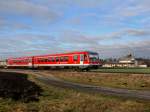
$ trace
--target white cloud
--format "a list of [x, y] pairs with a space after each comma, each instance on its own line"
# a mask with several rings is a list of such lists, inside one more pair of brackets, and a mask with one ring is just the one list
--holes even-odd
[[34, 18], [34, 20], [41, 20], [39, 19], [45, 20], [50, 22], [55, 20], [56, 18], [57, 20], [58, 14], [56, 12], [51, 9], [50, 9], [46, 6], [45, 6], [38, 4], [34, 4], [34, 3], [30, 1], [31, 2], [24, 0], [4, 0], [0, 1], [0, 12], [6, 14], [6, 13], [8, 14], [12, 14], [17, 16], [21, 15], [19, 16], [26, 16]]
[[[145, 40], [131, 41], [123, 43], [119, 43], [119, 41], [115, 41], [115, 43], [109, 44], [105, 43], [104, 45], [103, 41], [115, 40], [114, 39], [116, 36], [117, 38], [117, 34], [115, 37], [112, 33], [113, 36], [112, 37], [110, 33], [110, 37], [106, 39], [107, 40], [100, 38], [104, 36], [96, 37], [91, 37], [76, 31], [77, 32], [73, 31], [72, 32], [71, 34], [70, 30], [68, 35], [67, 32], [59, 37], [62, 37], [60, 38], [49, 35], [43, 35], [27, 34], [15, 35], [7, 36], [1, 36], [0, 39], [0, 57], [20, 56], [29, 55], [49, 54], [51, 53], [71, 51], [80, 50], [90, 50], [99, 52], [101, 57], [105, 58], [108, 57], [115, 57], [123, 55], [132, 52], [138, 56], [150, 56], [150, 39]], [[136, 35], [130, 32], [128, 33], [134, 35]]]

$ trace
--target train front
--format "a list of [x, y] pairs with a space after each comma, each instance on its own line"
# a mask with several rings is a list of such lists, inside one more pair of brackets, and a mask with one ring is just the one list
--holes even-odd
[[99, 57], [99, 54], [95, 52], [89, 52], [89, 60], [90, 68], [98, 68], [102, 65], [101, 64]]

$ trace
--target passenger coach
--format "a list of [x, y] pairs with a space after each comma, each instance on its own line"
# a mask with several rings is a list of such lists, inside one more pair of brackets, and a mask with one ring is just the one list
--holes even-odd
[[97, 67], [101, 64], [99, 60], [99, 56], [98, 53], [94, 52], [86, 51], [83, 51], [79, 52], [72, 52], [68, 53], [54, 54], [45, 55], [37, 56], [28, 57], [12, 58], [8, 59], [7, 64], [8, 67], [20, 67], [37, 68], [42, 68], [40, 67], [46, 68], [44, 67], [51, 68], [60, 68], [58, 67], [65, 68], [78, 68], [82, 69], [95, 68], [99, 68]]
[[19, 67], [17, 68], [21, 67], [19, 68], [23, 67], [21, 68], [27, 67], [32, 68], [33, 66], [33, 57], [21, 57], [17, 58], [11, 58], [7, 59], [7, 67], [11, 68], [9, 67], [14, 68]]

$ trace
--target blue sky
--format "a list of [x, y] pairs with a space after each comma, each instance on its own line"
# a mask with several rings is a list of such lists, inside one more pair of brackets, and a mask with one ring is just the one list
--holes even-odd
[[129, 53], [133, 53], [137, 57], [150, 57], [150, 0], [124, 0], [126, 1], [118, 0], [1, 0], [0, 3], [0, 58], [4, 58], [16, 56], [36, 55], [53, 53], [73, 51], [82, 50], [90, 50], [99, 52], [101, 58], [118, 57], [125, 55]]

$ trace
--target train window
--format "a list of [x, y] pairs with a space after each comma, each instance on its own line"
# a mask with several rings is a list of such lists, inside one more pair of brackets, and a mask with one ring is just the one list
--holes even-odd
[[43, 59], [44, 62], [47, 62], [47, 59]]
[[40, 60], [39, 58], [39, 62], [45, 62], [45, 59], [41, 58]]
[[55, 62], [55, 58], [53, 56], [52, 58], [52, 62]]
[[42, 62], [42, 60], [40, 59], [38, 59], [38, 62]]
[[46, 62], [46, 60], [44, 59], [42, 59], [42, 62]]
[[52, 61], [51, 58], [48, 58], [48, 62], [51, 62]]
[[31, 62], [31, 60], [27, 59], [23, 61], [26, 63]]
[[46, 62], [49, 62], [49, 59], [47, 57]]
[[46, 59], [42, 58], [42, 62], [46, 62]]
[[74, 55], [73, 58], [74, 61], [77, 61], [78, 59], [78, 55]]
[[64, 57], [60, 57], [60, 61], [63, 62], [64, 61]]
[[43, 58], [42, 60], [41, 58], [41, 62], [44, 62]]
[[42, 58], [41, 60], [40, 58], [40, 62], [43, 62]]
[[64, 61], [68, 61], [69, 59], [68, 55], [67, 57], [66, 55], [64, 58]]
[[56, 62], [59, 62], [59, 57], [56, 57]]
[[31, 63], [32, 61], [32, 59], [28, 59], [28, 62]]
[[40, 62], [40, 59], [36, 60], [39, 62]]
[[47, 59], [43, 59], [43, 62], [47, 62]]

